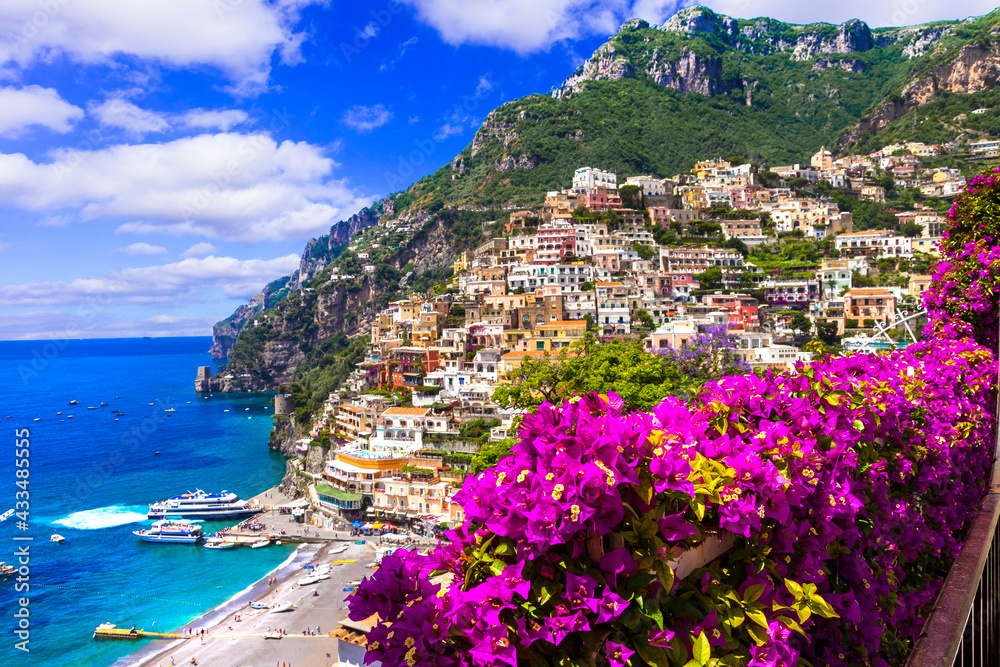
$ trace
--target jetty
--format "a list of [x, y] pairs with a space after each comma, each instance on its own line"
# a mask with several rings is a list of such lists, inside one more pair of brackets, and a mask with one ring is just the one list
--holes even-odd
[[164, 633], [152, 632], [141, 630], [99, 626], [95, 631], [93, 635], [95, 639], [125, 640], [152, 639], [171, 639], [184, 638], [187, 636], [179, 633]]

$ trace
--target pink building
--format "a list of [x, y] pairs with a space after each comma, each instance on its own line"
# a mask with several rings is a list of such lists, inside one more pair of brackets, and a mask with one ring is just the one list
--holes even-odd
[[534, 252], [534, 262], [541, 264], [556, 264], [563, 258], [575, 255], [576, 249], [576, 229], [571, 225], [545, 225], [538, 228], [532, 238], [532, 245]]
[[604, 187], [596, 187], [594, 190], [586, 195], [586, 208], [591, 211], [602, 211], [622, 208], [622, 204], [621, 199], [617, 192], [611, 191]]

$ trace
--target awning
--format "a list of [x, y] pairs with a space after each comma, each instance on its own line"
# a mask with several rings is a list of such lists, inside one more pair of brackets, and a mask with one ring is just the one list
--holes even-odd
[[372, 523], [365, 523], [361, 528], [364, 530], [368, 530], [372, 529], [373, 525]]
[[366, 513], [371, 516], [375, 516], [376, 511], [374, 507], [368, 507], [367, 511]]
[[382, 528], [383, 526], [383, 524], [379, 522], [377, 522], [372, 525], [372, 529], [373, 529], [377, 530]]

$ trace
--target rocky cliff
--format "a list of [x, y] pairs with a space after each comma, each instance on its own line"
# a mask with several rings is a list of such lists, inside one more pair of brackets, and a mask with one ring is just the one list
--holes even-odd
[[222, 359], [227, 358], [241, 330], [251, 318], [259, 315], [276, 303], [284, 299], [291, 290], [290, 285], [298, 281], [299, 272], [297, 271], [290, 276], [285, 276], [268, 284], [261, 292], [250, 299], [247, 304], [242, 305], [229, 317], [215, 324], [213, 328], [213, 342], [210, 351], [214, 359]]
[[647, 78], [666, 88], [713, 97], [736, 87], [744, 88], [750, 83], [745, 76], [724, 75], [724, 54], [731, 52], [754, 56], [786, 53], [791, 61], [812, 61], [821, 59], [814, 69], [821, 70], [833, 67], [853, 72], [864, 71], [866, 64], [858, 59], [843, 61], [835, 56], [866, 53], [874, 49], [896, 52], [904, 59], [918, 58], [935, 47], [938, 41], [954, 32], [957, 25], [935, 25], [901, 29], [885, 29], [874, 31], [863, 21], [853, 19], [839, 25], [824, 24], [794, 25], [767, 18], [739, 20], [718, 14], [707, 8], [696, 6], [683, 9], [658, 27], [637, 19], [624, 24], [617, 35], [603, 45], [572, 75], [552, 92], [558, 98], [583, 90], [587, 81], [616, 80], [639, 77]]
[[846, 146], [859, 140], [863, 135], [878, 132], [909, 113], [937, 98], [942, 91], [959, 94], [972, 94], [992, 89], [1000, 83], [1000, 45], [994, 43], [986, 45], [973, 44], [965, 45], [953, 59], [932, 69], [927, 73], [909, 82], [898, 96], [894, 96], [878, 107], [876, 111], [864, 119], [841, 138], [841, 145]]
[[257, 295], [241, 306], [229, 317], [213, 326], [213, 343], [210, 351], [214, 359], [227, 358], [240, 332], [249, 321], [286, 298], [288, 294], [301, 289], [303, 285], [324, 269], [343, 247], [361, 230], [376, 225], [382, 216], [391, 216], [395, 210], [393, 197], [386, 197], [363, 209], [349, 218], [332, 226], [329, 233], [308, 242], [301, 256], [299, 269], [290, 276], [283, 277], [269, 284]]

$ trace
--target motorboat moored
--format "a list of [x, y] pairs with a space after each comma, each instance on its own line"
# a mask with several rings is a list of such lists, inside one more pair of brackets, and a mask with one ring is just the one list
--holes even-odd
[[251, 548], [254, 549], [266, 547], [271, 545], [271, 541], [268, 537], [260, 540], [256, 541], [251, 544]]
[[145, 542], [153, 542], [195, 544], [203, 538], [201, 525], [168, 520], [156, 520], [149, 529], [131, 532]]
[[292, 611], [296, 609], [295, 605], [290, 603], [286, 603], [271, 609], [271, 613], [280, 613]]
[[50, 541], [56, 543], [61, 543], [65, 541], [65, 539], [63, 536], [54, 533], [50, 538]]
[[218, 538], [214, 538], [207, 541], [203, 546], [208, 549], [221, 550], [226, 550], [235, 548], [236, 544], [233, 542], [229, 542]]

